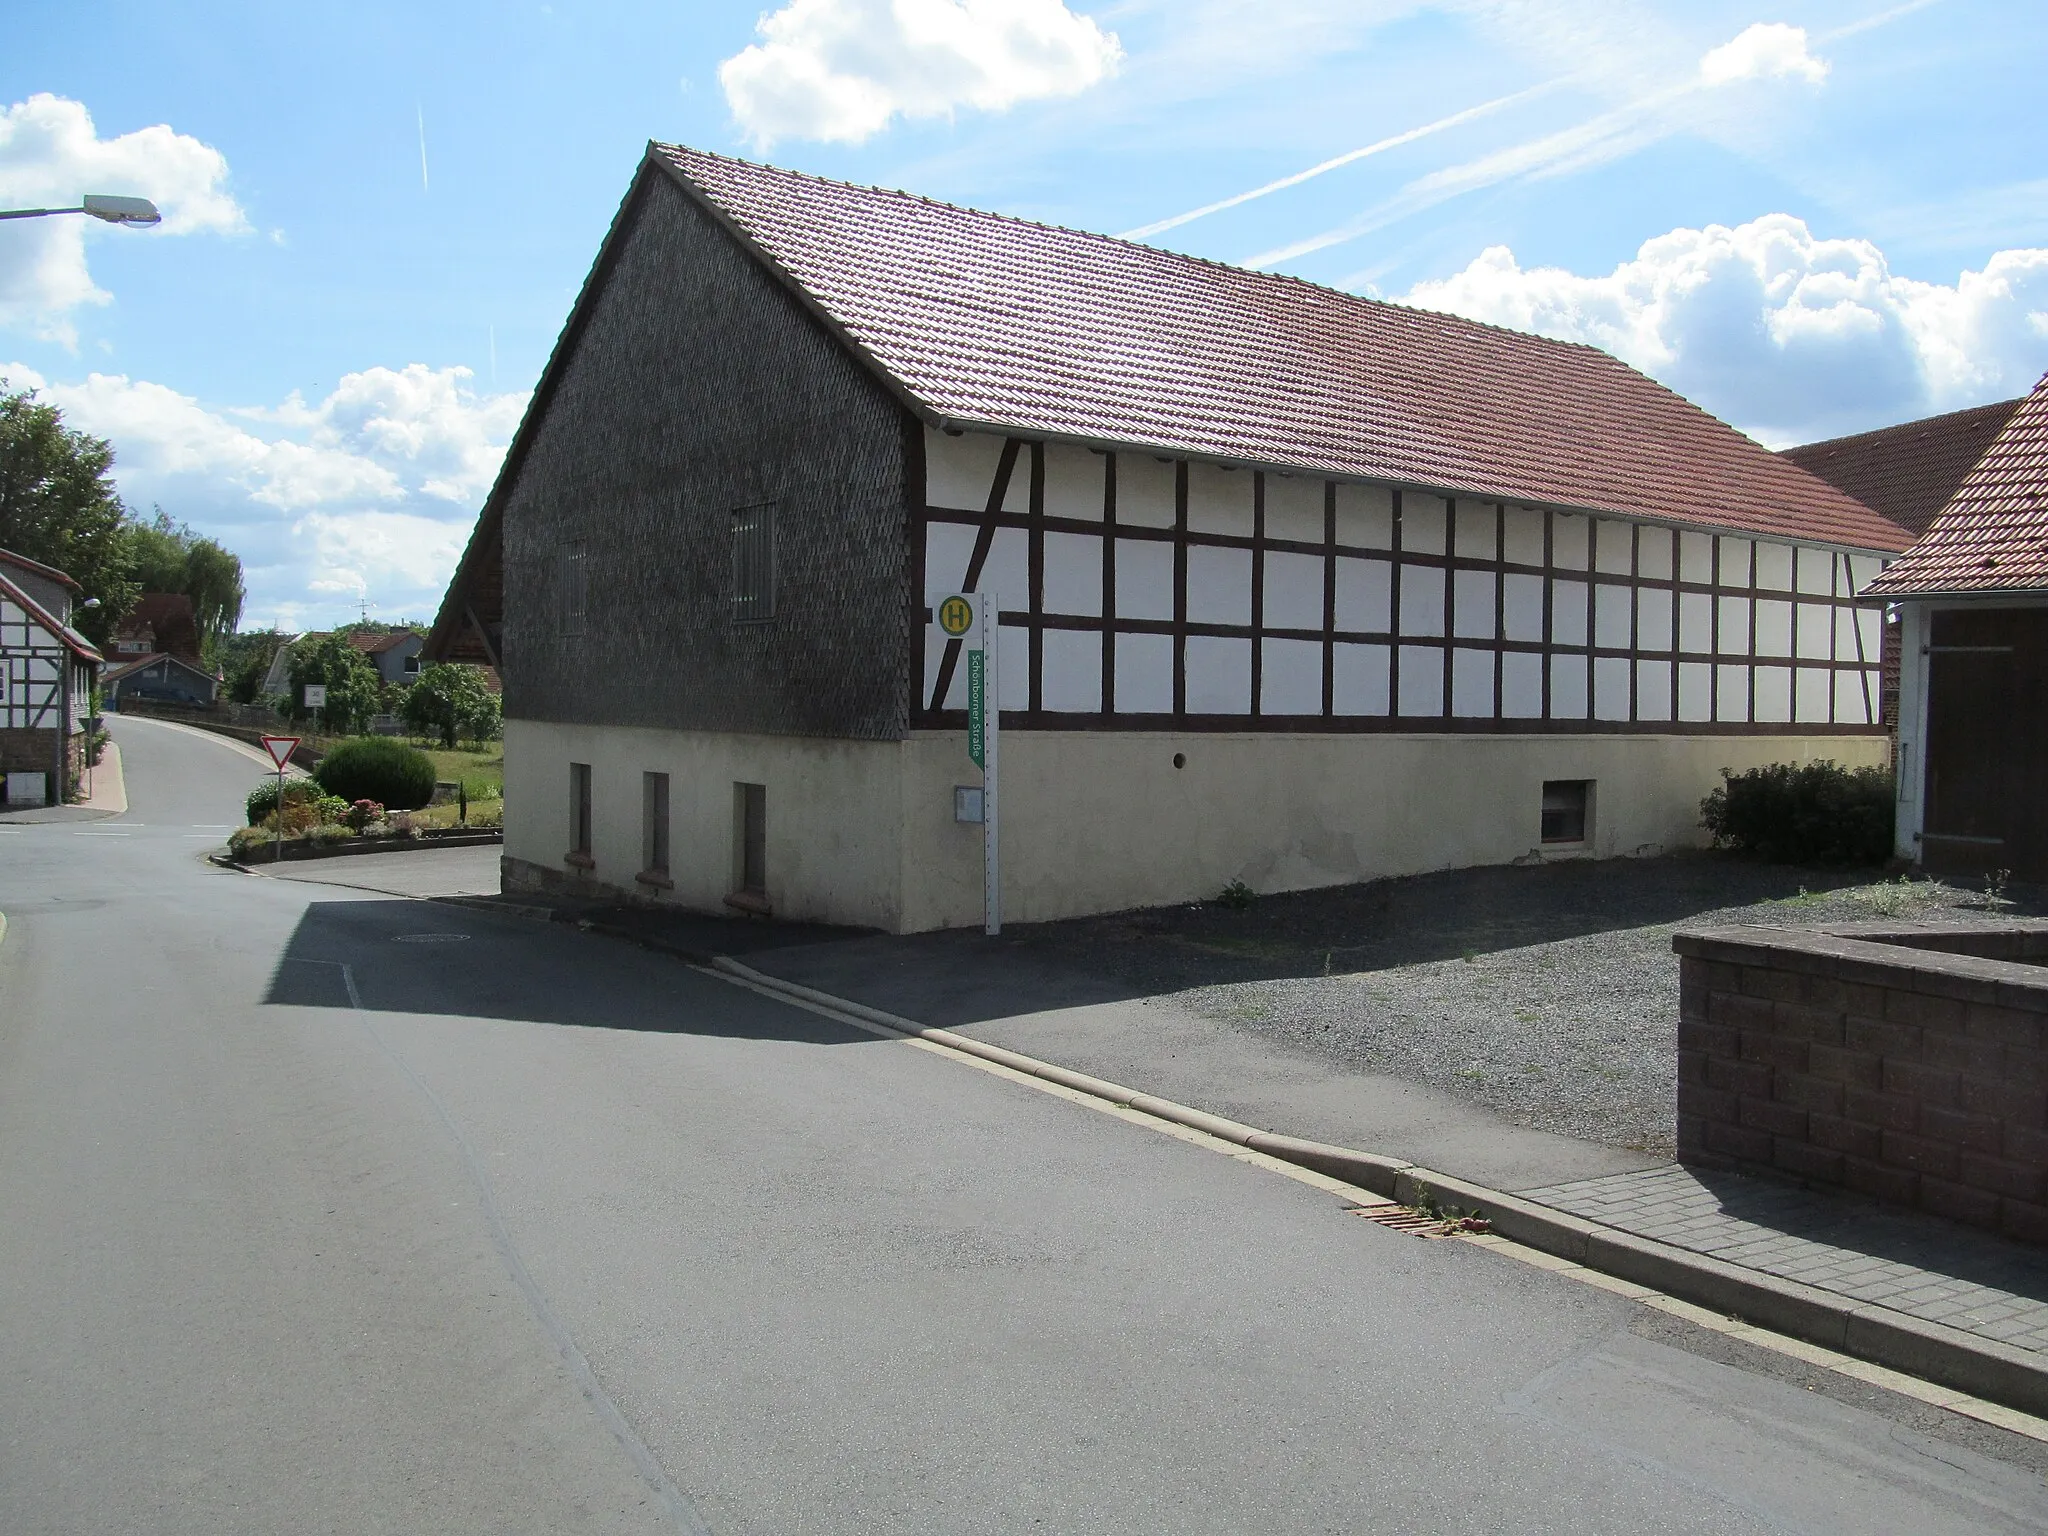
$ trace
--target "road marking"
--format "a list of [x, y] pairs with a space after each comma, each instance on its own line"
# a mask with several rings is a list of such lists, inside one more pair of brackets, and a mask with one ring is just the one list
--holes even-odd
[[362, 1002], [352, 968], [348, 963], [287, 956], [288, 960], [338, 967], [352, 1011], [378, 1050], [429, 1103], [462, 1158], [476, 1190], [492, 1240], [506, 1268], [583, 1395], [631, 1459], [642, 1480], [660, 1500], [678, 1528], [689, 1536], [712, 1536], [709, 1528], [691, 1501], [677, 1486], [607, 1393], [566, 1325], [562, 1322], [526, 1266], [503, 1219], [490, 1176], [443, 1101], [382, 1036]]
[[[1650, 1307], [1743, 1342], [2047, 1444], [2048, 1420], [1947, 1388], [1783, 1334], [1779, 1334], [1493, 1234], [1456, 1234], [1456, 1238], [1525, 1264]], [[1379, 1194], [1190, 1128], [929, 1040], [916, 1038], [853, 1014], [752, 982], [745, 977], [704, 965], [691, 965], [693, 970], [768, 998], [844, 1023], [887, 1040], [920, 1049], [1018, 1084], [1268, 1170], [1368, 1208], [1393, 1204]]]
[[418, 943], [442, 943], [466, 941], [472, 936], [464, 933], [452, 932], [426, 932], [421, 933], [392, 936], [391, 942]]
[[232, 824], [189, 824], [196, 830], [212, 831], [217, 830], [233, 830]]
[[131, 834], [125, 831], [80, 831], [73, 834], [78, 836], [93, 837], [125, 837]]

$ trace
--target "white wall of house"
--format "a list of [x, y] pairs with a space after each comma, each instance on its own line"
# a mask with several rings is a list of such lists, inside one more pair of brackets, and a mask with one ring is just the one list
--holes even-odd
[[[1698, 802], [1719, 780], [1719, 769], [1829, 757], [1855, 765], [1883, 762], [1889, 744], [1880, 736], [1594, 734], [1529, 736], [1017, 731], [1004, 737], [1004, 904], [1011, 920], [1032, 921], [1212, 896], [1234, 879], [1267, 893], [1455, 867], [1540, 859], [1650, 854], [1699, 844]], [[517, 864], [700, 910], [717, 910], [735, 886], [735, 783], [767, 787], [767, 897], [777, 917], [852, 923], [905, 932], [977, 924], [981, 915], [981, 829], [954, 821], [954, 786], [980, 782], [959, 731], [918, 732], [897, 744], [539, 724], [514, 720], [506, 725], [506, 797], [523, 812], [508, 823], [505, 854]], [[670, 774], [671, 890], [636, 885], [644, 843], [642, 773]], [[1590, 828], [1583, 844], [1544, 846], [1539, 824], [1546, 780], [1592, 781]], [[593, 766], [593, 869], [580, 875], [563, 858], [571, 850], [571, 763]]]

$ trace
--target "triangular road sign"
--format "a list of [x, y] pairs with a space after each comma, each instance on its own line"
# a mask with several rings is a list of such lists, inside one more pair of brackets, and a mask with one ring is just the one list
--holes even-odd
[[285, 736], [266, 736], [261, 737], [262, 744], [280, 771], [286, 767], [293, 752], [300, 745], [301, 738]]

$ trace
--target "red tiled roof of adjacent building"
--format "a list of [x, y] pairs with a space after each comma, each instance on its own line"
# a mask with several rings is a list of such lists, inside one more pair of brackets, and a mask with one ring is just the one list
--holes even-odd
[[1907, 422], [1863, 433], [1783, 449], [1782, 456], [1837, 487], [1917, 537], [1926, 531], [2018, 406], [2018, 398]]
[[135, 605], [116, 631], [116, 637], [140, 637], [147, 631], [154, 649], [195, 663], [201, 660], [200, 637], [194, 604], [188, 595], [180, 593], [146, 593], [138, 598]]
[[414, 637], [415, 632], [407, 628], [387, 632], [351, 631], [346, 637], [350, 645], [367, 655], [381, 654]]
[[2048, 590], [2048, 374], [2020, 404], [1925, 535], [1865, 590], [1872, 597]]
[[1875, 550], [1903, 549], [1909, 536], [1873, 511], [1604, 352], [1113, 239], [664, 145], [649, 151], [927, 415], [943, 425], [1148, 447], [1178, 453]]

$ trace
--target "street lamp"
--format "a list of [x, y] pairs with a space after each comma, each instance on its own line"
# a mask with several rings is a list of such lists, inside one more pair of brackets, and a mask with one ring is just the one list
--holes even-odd
[[159, 223], [162, 217], [155, 205], [146, 198], [96, 194], [87, 194], [79, 207], [0, 210], [0, 220], [41, 217], [61, 214], [82, 213], [112, 224], [133, 227], [146, 227]]

